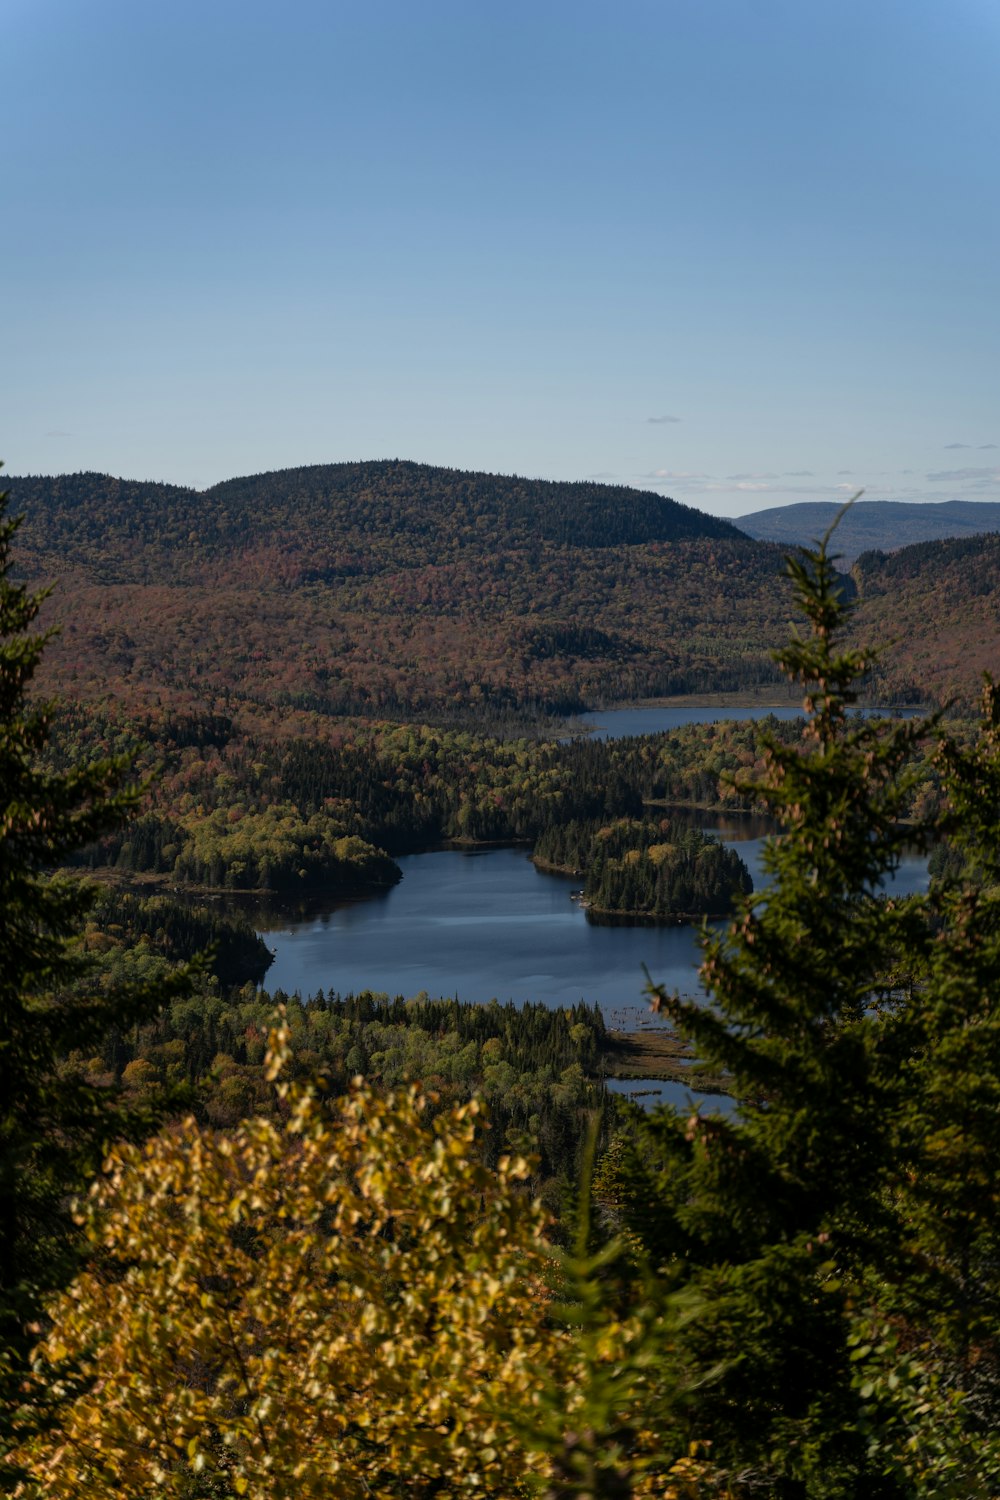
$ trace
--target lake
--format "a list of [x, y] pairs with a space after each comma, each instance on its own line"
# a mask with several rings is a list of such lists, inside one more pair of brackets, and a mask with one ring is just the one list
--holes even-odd
[[[617, 739], [667, 731], [696, 723], [757, 720], [773, 716], [782, 722], [802, 717], [801, 702], [779, 706], [745, 705], [713, 707], [673, 706], [649, 706], [588, 712], [575, 716], [568, 721], [573, 728], [599, 740]], [[921, 716], [925, 709], [908, 707], [888, 709], [864, 708], [850, 711], [870, 716], [887, 715], [907, 719]]]
[[605, 1080], [607, 1089], [611, 1092], [631, 1100], [647, 1111], [665, 1103], [677, 1109], [686, 1109], [692, 1105], [699, 1107], [703, 1114], [735, 1115], [739, 1108], [738, 1102], [728, 1095], [702, 1092], [691, 1088], [681, 1082], [651, 1079], [616, 1079], [610, 1078]]
[[[456, 996], [464, 1002], [540, 1002], [551, 1007], [599, 1003], [609, 1026], [620, 1030], [660, 1025], [643, 997], [647, 971], [655, 982], [689, 995], [700, 994], [698, 928], [690, 926], [598, 925], [570, 897], [580, 879], [536, 870], [525, 847], [468, 850], [451, 848], [399, 857], [403, 880], [389, 891], [366, 899], [336, 903], [307, 916], [260, 915], [260, 931], [276, 957], [264, 980], [267, 989], [310, 995], [322, 989], [344, 994], [368, 989], [394, 995]], [[583, 716], [601, 735], [617, 737], [723, 718], [795, 717], [798, 710], [761, 708], [703, 709], [673, 707], [617, 710]], [[763, 882], [760, 860], [771, 823], [754, 815], [685, 812], [675, 815], [737, 846], [760, 890]], [[891, 888], [900, 894], [927, 889], [926, 859], [915, 853], [905, 856]]]
[[311, 994], [321, 987], [345, 993], [365, 989], [412, 996], [420, 992], [480, 1003], [490, 1000], [539, 1001], [551, 1007], [599, 1002], [609, 1025], [633, 1028], [649, 1014], [642, 997], [645, 965], [657, 981], [695, 993], [696, 933], [690, 926], [604, 926], [591, 923], [569, 892], [580, 887], [580, 879], [537, 871], [525, 847], [468, 851], [451, 849], [399, 857], [403, 880], [389, 891], [368, 899], [340, 904], [312, 917], [263, 930], [264, 941], [277, 952], [264, 982], [267, 988]]
[[[339, 903], [309, 916], [260, 918], [263, 937], [276, 956], [264, 982], [268, 989], [312, 995], [320, 988], [346, 993], [367, 989], [410, 997], [425, 990], [430, 997], [456, 996], [463, 1001], [537, 1001], [553, 1007], [598, 1002], [610, 1027], [622, 1030], [657, 1025], [643, 997], [646, 969], [655, 981], [690, 995], [698, 994], [698, 929], [691, 926], [607, 926], [593, 923], [570, 895], [580, 878], [540, 872], [530, 861], [526, 847], [471, 850], [447, 849], [400, 857], [403, 880], [387, 892], [366, 899]], [[688, 813], [685, 817], [737, 847], [759, 887], [763, 884], [760, 862], [768, 825], [762, 818]], [[901, 894], [927, 888], [926, 860], [914, 853], [905, 857], [892, 888]]]
[[791, 706], [745, 706], [723, 707], [649, 706], [589, 712], [574, 716], [569, 722], [574, 730], [586, 732], [589, 737], [600, 740], [617, 739], [662, 732], [697, 723], [756, 720], [772, 715], [777, 719], [786, 721], [802, 716], [801, 702]]

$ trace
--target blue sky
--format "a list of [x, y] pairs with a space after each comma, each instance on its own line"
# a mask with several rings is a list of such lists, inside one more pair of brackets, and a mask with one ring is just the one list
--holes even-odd
[[0, 141], [0, 451], [11, 473], [93, 470], [205, 486], [225, 477], [304, 463], [391, 457], [565, 480], [592, 476], [653, 489], [722, 515], [864, 490], [870, 499], [1000, 499], [1000, 7], [992, 0], [657, 0], [528, 0], [200, 1], [0, 0], [4, 125]]

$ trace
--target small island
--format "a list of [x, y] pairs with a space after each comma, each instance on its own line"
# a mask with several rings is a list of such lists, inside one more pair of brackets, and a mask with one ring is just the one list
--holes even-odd
[[682, 828], [670, 820], [619, 818], [605, 824], [597, 820], [576, 820], [546, 829], [537, 840], [532, 857], [539, 868], [583, 875], [584, 885], [575, 895], [592, 920], [620, 918], [661, 921], [681, 921], [728, 915], [738, 899], [753, 892], [752, 878], [740, 855], [700, 829]]

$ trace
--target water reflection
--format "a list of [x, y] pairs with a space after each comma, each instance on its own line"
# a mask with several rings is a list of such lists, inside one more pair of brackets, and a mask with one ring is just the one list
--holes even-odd
[[[474, 851], [442, 850], [401, 857], [402, 883], [369, 899], [288, 910], [274, 904], [254, 917], [275, 958], [265, 980], [267, 988], [310, 995], [321, 989], [346, 993], [369, 989], [408, 996], [420, 993], [481, 1003], [493, 998], [566, 1007], [581, 1001], [600, 1004], [608, 1023], [618, 1028], [652, 1023], [644, 996], [647, 972], [657, 982], [688, 995], [700, 995], [698, 928], [690, 926], [597, 925], [568, 896], [580, 880], [536, 870], [523, 847]], [[763, 883], [762, 857], [771, 825], [767, 819], [733, 814], [710, 820], [704, 813], [690, 813], [696, 825], [736, 843], [760, 890]], [[887, 888], [900, 895], [927, 889], [926, 858], [912, 850]]]
[[[568, 721], [574, 730], [599, 740], [616, 739], [663, 732], [697, 723], [761, 720], [772, 716], [781, 722], [804, 717], [800, 698], [793, 703], [777, 705], [738, 705], [713, 707], [665, 706], [649, 706], [588, 712], [575, 716]], [[867, 716], [889, 716], [908, 719], [925, 715], [926, 709], [918, 707], [894, 707], [890, 708], [861, 708], [853, 711]]]
[[[481, 1003], [491, 1000], [535, 1001], [554, 1007], [584, 1002], [600, 1004], [609, 1025], [624, 1029], [661, 1024], [650, 1016], [644, 994], [646, 978], [698, 998], [699, 929], [691, 926], [598, 925], [568, 895], [580, 879], [536, 870], [523, 847], [472, 851], [448, 849], [400, 857], [403, 882], [390, 890], [362, 900], [324, 902], [321, 894], [292, 906], [274, 902], [251, 913], [276, 958], [265, 979], [266, 988], [311, 995], [321, 988], [346, 994], [367, 989], [408, 997], [420, 993]], [[582, 716], [603, 738], [645, 733], [696, 721], [799, 716], [798, 705], [774, 709], [766, 707], [626, 709]], [[712, 815], [693, 809], [664, 809], [664, 814], [737, 845], [759, 891], [764, 883], [763, 852], [776, 826], [768, 817], [734, 810]], [[927, 889], [926, 859], [915, 850], [907, 852], [887, 888], [900, 895]]]
[[258, 916], [266, 943], [275, 950], [275, 960], [266, 977], [267, 988], [310, 994], [321, 988], [347, 992], [367, 989], [411, 996], [419, 992], [482, 1003], [492, 998], [567, 1007], [580, 1001], [601, 1004], [609, 1023], [634, 1025], [649, 1014], [643, 996], [645, 966], [656, 979], [690, 993], [696, 991], [697, 936], [690, 927], [605, 928], [593, 925], [568, 895], [580, 881], [536, 870], [523, 847], [478, 851], [442, 850], [400, 858], [403, 882], [376, 899], [337, 904], [324, 911], [299, 917], [272, 911]]
[[738, 1102], [727, 1095], [693, 1090], [682, 1082], [652, 1079], [608, 1079], [604, 1081], [609, 1091], [631, 1099], [646, 1111], [666, 1103], [680, 1110], [691, 1108], [706, 1114], [734, 1115], [738, 1109]]
[[797, 700], [794, 705], [772, 706], [693, 707], [683, 706], [640, 707], [589, 712], [575, 716], [568, 721], [574, 730], [586, 732], [589, 737], [599, 740], [617, 739], [662, 732], [698, 723], [757, 720], [772, 716], [783, 721], [802, 717], [801, 702]]

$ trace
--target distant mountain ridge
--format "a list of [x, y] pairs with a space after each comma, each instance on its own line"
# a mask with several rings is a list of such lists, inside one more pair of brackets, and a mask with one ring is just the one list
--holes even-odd
[[[557, 483], [382, 461], [292, 469], [227, 481], [203, 492], [94, 474], [9, 479], [13, 510], [26, 516], [16, 547], [18, 569], [32, 584], [55, 584], [45, 617], [63, 629], [46, 653], [43, 690], [92, 701], [116, 701], [148, 714], [219, 713], [284, 729], [349, 716], [502, 725], [534, 715], [674, 694], [763, 691], [787, 702], [771, 653], [788, 635], [792, 610], [781, 545], [753, 539], [732, 525], [655, 494], [606, 485]], [[854, 571], [860, 595], [855, 634], [887, 645], [873, 684], [884, 701], [977, 696], [979, 671], [1000, 660], [1000, 536], [976, 542], [929, 541], [890, 555], [869, 546]]]
[[[848, 564], [865, 551], [878, 550], [888, 552], [920, 542], [955, 538], [1000, 531], [1000, 503], [953, 500], [939, 503], [921, 503], [894, 501], [870, 501], [862, 499], [853, 505], [836, 530], [835, 549]], [[809, 545], [830, 527], [842, 506], [836, 502], [805, 502], [758, 511], [736, 518], [735, 525], [754, 538], [791, 546]]]
[[540, 481], [389, 460], [297, 468], [225, 481], [203, 492], [94, 474], [10, 478], [12, 507], [26, 516], [18, 541], [19, 566], [28, 578], [58, 584], [49, 610], [64, 630], [45, 658], [55, 686], [81, 696], [236, 712], [398, 717], [569, 711], [592, 703], [695, 691], [737, 689], [777, 679], [769, 648], [783, 632], [788, 610], [779, 552], [722, 521], [655, 493], [601, 484]]
[[227, 480], [203, 491], [151, 482], [129, 481], [95, 473], [8, 479], [14, 506], [44, 527], [47, 548], [56, 545], [120, 578], [131, 576], [141, 563], [188, 544], [205, 555], [280, 540], [284, 548], [301, 543], [322, 573], [345, 563], [351, 572], [350, 552], [375, 547], [384, 555], [404, 544], [407, 561], [441, 562], [475, 545], [532, 546], [542, 542], [571, 547], [602, 548], [703, 537], [736, 539], [742, 533], [732, 524], [655, 493], [589, 482], [572, 483], [468, 472], [396, 460], [301, 467]]

